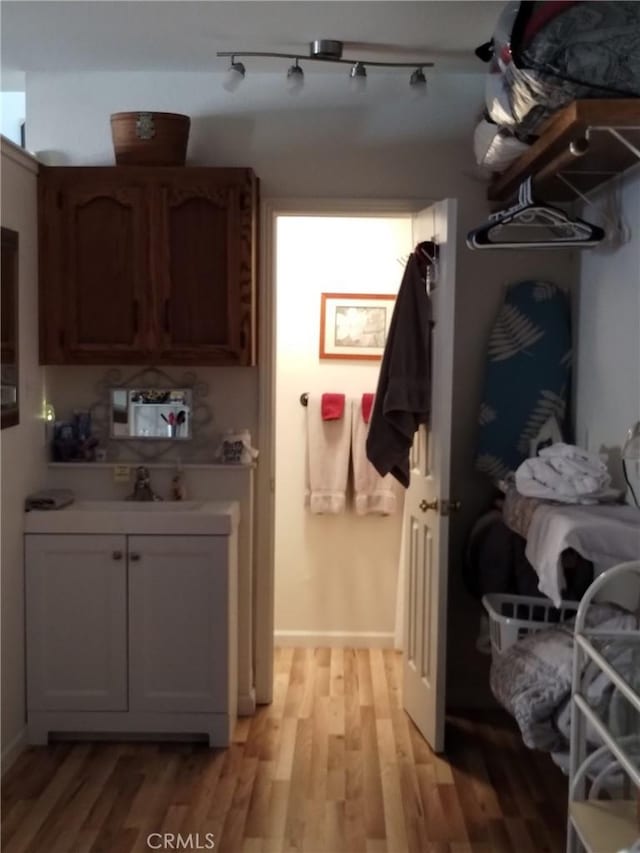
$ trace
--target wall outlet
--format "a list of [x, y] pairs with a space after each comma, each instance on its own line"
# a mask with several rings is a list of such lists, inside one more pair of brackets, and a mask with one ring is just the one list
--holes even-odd
[[130, 480], [130, 473], [131, 469], [130, 466], [124, 465], [116, 465], [113, 469], [113, 478], [114, 482], [119, 483], [128, 483]]

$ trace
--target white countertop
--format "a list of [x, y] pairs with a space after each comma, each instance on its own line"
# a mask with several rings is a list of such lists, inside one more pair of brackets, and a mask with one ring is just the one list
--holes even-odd
[[60, 510], [32, 510], [25, 513], [25, 534], [110, 534], [173, 535], [228, 535], [237, 529], [240, 516], [239, 503], [234, 501], [165, 501], [154, 502], [134, 501], [90, 501], [80, 500]]

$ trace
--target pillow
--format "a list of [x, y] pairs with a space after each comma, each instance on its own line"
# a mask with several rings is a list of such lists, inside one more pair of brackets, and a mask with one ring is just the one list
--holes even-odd
[[528, 146], [494, 124], [483, 119], [476, 127], [474, 134], [474, 151], [478, 165], [489, 169], [495, 172], [502, 172], [516, 160], [523, 152], [527, 150]]

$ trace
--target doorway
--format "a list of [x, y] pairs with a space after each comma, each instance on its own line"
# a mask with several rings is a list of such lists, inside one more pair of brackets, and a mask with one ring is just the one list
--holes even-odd
[[[278, 615], [292, 613], [298, 621], [296, 627], [278, 627], [281, 632], [289, 631], [288, 642], [310, 645], [392, 645], [395, 632], [399, 564], [405, 568], [404, 603], [408, 624], [414, 624], [414, 642], [405, 659], [405, 677], [413, 682], [408, 694], [419, 710], [429, 709], [418, 727], [438, 752], [443, 747], [448, 550], [450, 443], [451, 434], [456, 244], [456, 204], [452, 199], [426, 206], [409, 202], [267, 202], [263, 205], [260, 361], [260, 445], [264, 452], [258, 472], [256, 549], [260, 558], [256, 567], [255, 649], [257, 702], [269, 703], [273, 696], [273, 679], [276, 572], [277, 433], [278, 399], [285, 400], [289, 429], [297, 424], [297, 439], [280, 444], [288, 476], [292, 470], [292, 450], [297, 447], [298, 491], [295, 512], [305, 517], [304, 499], [305, 443], [305, 413], [299, 406], [300, 395], [307, 392], [310, 365], [319, 366], [319, 319], [302, 335], [294, 328], [293, 338], [311, 347], [306, 356], [293, 347], [288, 356], [292, 365], [305, 367], [304, 375], [294, 372], [284, 384], [278, 377], [278, 321], [297, 326], [310, 311], [304, 300], [311, 287], [307, 270], [320, 268], [315, 300], [343, 270], [348, 292], [371, 293], [361, 261], [369, 248], [367, 240], [348, 240], [351, 267], [334, 263], [319, 232], [321, 220], [335, 218], [338, 234], [345, 236], [349, 219], [401, 219], [407, 224], [405, 251], [392, 250], [389, 262], [397, 267], [387, 278], [396, 293], [402, 274], [402, 264], [417, 243], [438, 246], [437, 275], [415, 278], [409, 304], [429, 293], [431, 305], [420, 312], [432, 315], [430, 354], [424, 356], [431, 365], [432, 433], [427, 452], [412, 459], [410, 512], [404, 522], [404, 556], [400, 556], [401, 517], [397, 517], [398, 532], [391, 560], [392, 593], [388, 597], [382, 636], [371, 637], [372, 628], [346, 630], [339, 622], [331, 622], [332, 615], [361, 617], [368, 610], [353, 608], [361, 593], [345, 593], [344, 580], [358, 559], [352, 558], [334, 590], [328, 589], [327, 576], [346, 540], [324, 528], [315, 540], [334, 549], [334, 554], [301, 569], [299, 556], [290, 568], [310, 589], [295, 588]], [[310, 228], [311, 237], [295, 250], [300, 263], [293, 268], [290, 299], [296, 310], [280, 309], [278, 232], [280, 220], [316, 218], [317, 228]], [[294, 541], [296, 527], [291, 514], [280, 513], [285, 535]], [[367, 389], [319, 387], [316, 396], [329, 390], [361, 396]], [[369, 571], [365, 599], [379, 605]], [[310, 604], [314, 623], [301, 616], [301, 604]], [[303, 520], [302, 544], [311, 551]], [[330, 600], [338, 588], [343, 596], [337, 603]], [[370, 390], [375, 390], [379, 370], [375, 369]], [[319, 261], [327, 255], [330, 265], [322, 270]], [[365, 377], [352, 369], [348, 377]], [[422, 336], [423, 323], [415, 331]]]
[[[351, 358], [330, 358], [336, 315], [326, 316], [324, 342], [328, 350], [321, 356], [322, 294], [331, 293], [333, 304], [348, 306], [354, 293], [385, 306], [377, 297], [396, 295], [406, 259], [412, 248], [412, 218], [407, 215], [385, 217], [286, 215], [277, 217], [275, 261], [276, 309], [275, 361], [275, 645], [374, 647], [393, 647], [398, 607], [398, 573], [402, 519], [402, 490], [397, 487], [394, 513], [389, 516], [356, 514], [352, 489], [347, 489], [346, 506], [339, 514], [312, 514], [304, 504], [306, 468], [307, 414], [300, 399], [303, 394], [318, 396], [326, 392], [346, 395], [341, 428], [347, 445], [351, 443], [351, 418], [359, 416], [362, 395], [376, 390], [380, 361], [358, 358], [371, 353], [371, 349], [354, 350]], [[362, 445], [354, 442], [350, 454], [362, 453]], [[381, 311], [392, 311], [392, 301]]]

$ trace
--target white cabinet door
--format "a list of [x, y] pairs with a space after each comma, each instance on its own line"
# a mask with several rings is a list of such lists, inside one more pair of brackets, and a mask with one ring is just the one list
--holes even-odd
[[126, 540], [124, 536], [108, 535], [26, 535], [26, 617], [28, 710], [33, 711], [127, 711]]
[[130, 675], [130, 707], [132, 711], [164, 711], [169, 712], [228, 711], [229, 657], [228, 628], [228, 538], [223, 536], [129, 536], [129, 585]]

